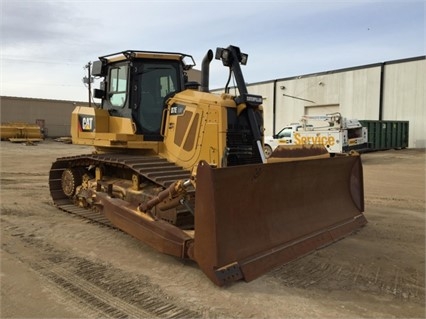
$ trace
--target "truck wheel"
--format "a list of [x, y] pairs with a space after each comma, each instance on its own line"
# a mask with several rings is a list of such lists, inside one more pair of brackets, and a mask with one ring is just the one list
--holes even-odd
[[272, 152], [272, 148], [268, 145], [264, 145], [264, 154], [266, 158], [269, 158], [271, 156]]

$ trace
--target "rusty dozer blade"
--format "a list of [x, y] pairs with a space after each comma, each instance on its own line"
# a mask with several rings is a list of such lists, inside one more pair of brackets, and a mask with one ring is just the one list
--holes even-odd
[[311, 160], [323, 158], [329, 158], [330, 154], [327, 150], [324, 145], [314, 144], [304, 144], [302, 145], [279, 145], [272, 153], [270, 158], [268, 159], [268, 163], [293, 161], [298, 160]]
[[311, 160], [301, 160], [220, 168], [212, 168], [205, 162], [200, 163], [197, 170], [197, 177], [194, 252], [194, 258], [208, 277], [218, 285], [240, 279], [250, 281], [270, 270], [344, 237], [348, 235], [367, 223], [363, 214], [364, 206], [362, 164], [359, 155], [341, 156]]

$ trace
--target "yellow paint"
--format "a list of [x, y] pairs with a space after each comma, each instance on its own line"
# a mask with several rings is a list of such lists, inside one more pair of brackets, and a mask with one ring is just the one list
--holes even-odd
[[333, 146], [335, 143], [335, 138], [332, 136], [323, 136], [319, 134], [315, 136], [303, 136], [302, 137], [300, 133], [294, 133], [294, 137], [295, 143], [296, 145], [307, 144], [319, 144]]

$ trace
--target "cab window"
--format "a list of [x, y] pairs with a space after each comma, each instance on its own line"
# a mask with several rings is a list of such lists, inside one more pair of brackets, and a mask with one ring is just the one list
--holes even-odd
[[127, 64], [123, 66], [119, 66], [111, 69], [110, 73], [109, 82], [109, 90], [108, 95], [110, 104], [114, 107], [120, 108], [124, 107], [127, 97], [126, 89], [127, 91], [128, 73], [128, 69]]
[[176, 74], [175, 73], [171, 74], [172, 75], [167, 74], [160, 77], [160, 85], [161, 89], [160, 92], [160, 96], [163, 98], [168, 94], [172, 92], [176, 91], [175, 84], [177, 80], [176, 78]]
[[277, 134], [277, 138], [282, 138], [291, 137], [292, 129], [291, 127], [287, 127], [282, 130]]
[[176, 91], [179, 87], [179, 66], [178, 62], [159, 62], [151, 61], [143, 64], [141, 71], [137, 76], [137, 81], [139, 84], [139, 115], [138, 115], [143, 134], [152, 133], [156, 134], [159, 132], [161, 124], [165, 98], [168, 94]]

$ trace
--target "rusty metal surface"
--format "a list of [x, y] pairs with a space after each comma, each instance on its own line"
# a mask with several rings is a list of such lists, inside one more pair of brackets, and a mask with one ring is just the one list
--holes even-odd
[[111, 198], [105, 193], [98, 192], [96, 196], [100, 203], [99, 207], [101, 212], [110, 220], [113, 225], [136, 238], [142, 241], [161, 252], [181, 258], [187, 258], [186, 251], [188, 245], [192, 242], [192, 238], [178, 228], [162, 220], [156, 220], [145, 214], [137, 211], [137, 207], [126, 201], [116, 198]]
[[306, 144], [308, 145], [280, 145], [273, 151], [271, 155], [271, 159], [290, 158], [310, 157], [315, 156], [329, 157], [329, 154], [327, 150], [324, 145], [310, 144], [312, 145]]
[[[362, 213], [364, 208], [362, 166], [359, 155], [323, 159], [242, 166], [238, 167], [215, 169], [204, 163], [199, 164], [197, 175], [194, 256], [200, 267], [213, 282], [220, 285], [232, 280], [236, 263], [240, 269], [245, 280], [250, 281], [277, 266], [283, 264], [348, 235], [365, 224], [366, 220]], [[225, 277], [219, 270], [231, 268], [231, 276]]]

